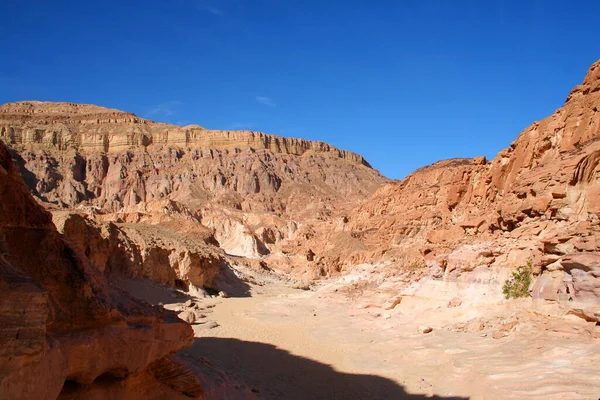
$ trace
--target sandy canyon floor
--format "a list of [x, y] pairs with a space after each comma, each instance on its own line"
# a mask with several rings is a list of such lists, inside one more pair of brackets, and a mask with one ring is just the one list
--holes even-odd
[[[544, 317], [526, 311], [528, 300], [479, 305], [462, 304], [453, 308], [440, 301], [413, 296], [405, 298], [391, 310], [375, 307], [366, 298], [350, 298], [340, 282], [331, 282], [306, 291], [292, 288], [281, 281], [268, 278], [249, 286], [241, 297], [221, 298], [188, 298], [148, 282], [122, 281], [121, 285], [134, 295], [156, 304], [160, 302], [170, 309], [185, 309], [184, 302], [192, 299], [201, 318], [194, 326], [196, 339], [193, 346], [180, 352], [181, 357], [206, 359], [243, 383], [260, 399], [413, 399], [426, 398], [463, 399], [531, 399], [596, 399], [600, 397], [600, 342], [599, 327], [574, 317], [566, 323], [565, 319]], [[424, 327], [433, 328], [430, 333], [422, 333]], [[229, 391], [228, 398], [236, 398], [236, 393]]]

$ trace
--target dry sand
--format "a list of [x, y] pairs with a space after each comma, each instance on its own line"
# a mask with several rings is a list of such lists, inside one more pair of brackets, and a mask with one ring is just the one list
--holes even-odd
[[[204, 311], [207, 317], [193, 327], [197, 338], [192, 348], [182, 351], [189, 355], [204, 357], [248, 385], [261, 399], [391, 399], [440, 397], [446, 398], [497, 399], [596, 399], [600, 397], [600, 341], [596, 327], [581, 320], [552, 319], [528, 313], [517, 302], [511, 306], [517, 310], [507, 313], [506, 308], [486, 305], [483, 309], [487, 325], [497, 327], [475, 332], [458, 332], [451, 327], [453, 322], [481, 315], [481, 309], [475, 311], [467, 305], [451, 308], [423, 299], [406, 299], [392, 310], [357, 307], [325, 287], [311, 292], [294, 289], [277, 282], [269, 282], [263, 286], [253, 287], [249, 297], [199, 299]], [[516, 321], [516, 326], [503, 333], [505, 337], [494, 339], [491, 332], [508, 321]], [[425, 335], [417, 329], [424, 325], [434, 329]], [[209, 329], [210, 321], [216, 321], [220, 326]], [[136, 292], [147, 295], [153, 291], [146, 290]]]

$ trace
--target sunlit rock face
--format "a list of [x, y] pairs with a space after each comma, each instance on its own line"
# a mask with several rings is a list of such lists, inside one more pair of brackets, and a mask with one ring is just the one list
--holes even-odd
[[[183, 127], [149, 121], [121, 111], [96, 106], [65, 103], [22, 102], [0, 105], [0, 137], [10, 148], [22, 175], [35, 196], [51, 207], [85, 214], [84, 222], [155, 225], [159, 231], [167, 221], [181, 220], [206, 228], [223, 254], [259, 260], [272, 254], [281, 254], [279, 244], [293, 237], [298, 227], [309, 221], [325, 220], [350, 209], [366, 199], [387, 180], [376, 171], [358, 154], [337, 149], [326, 143], [280, 137], [257, 132], [208, 130], [196, 125]], [[220, 261], [206, 246], [194, 251], [203, 269], [195, 268], [194, 255], [186, 256], [180, 245], [168, 244], [166, 252], [149, 250], [159, 241], [149, 238], [148, 229], [130, 227], [104, 227], [103, 235], [113, 243], [112, 248], [130, 248], [121, 265], [128, 265], [133, 258], [140, 274], [162, 282], [181, 278], [180, 266], [189, 271], [203, 271], [193, 284], [203, 283], [209, 285]], [[273, 263], [289, 269], [293, 263], [285, 254]], [[150, 266], [166, 264], [167, 257], [174, 273]], [[157, 235], [167, 235], [178, 227], [172, 227]]]
[[288, 200], [292, 186], [305, 185], [310, 194], [322, 200], [356, 200], [369, 196], [384, 180], [360, 155], [338, 149], [326, 143], [268, 135], [261, 132], [208, 130], [196, 125], [184, 127], [149, 121], [121, 111], [96, 106], [67, 103], [21, 102], [0, 105], [0, 138], [19, 152], [20, 160], [24, 168], [32, 173], [30, 184], [43, 198], [70, 206], [86, 201], [110, 211], [144, 202], [169, 198], [197, 205], [213, 198], [241, 209], [297, 213], [304, 210], [293, 207], [289, 210], [280, 202]]
[[[552, 304], [590, 320], [597, 320], [600, 303], [600, 264], [597, 259], [600, 249], [600, 140], [600, 61], [592, 65], [583, 82], [572, 90], [563, 106], [548, 117], [527, 127], [512, 144], [489, 162], [483, 157], [442, 161], [416, 171], [400, 182], [389, 183], [378, 190], [371, 199], [349, 213], [342, 230], [360, 241], [367, 249], [346, 256], [360, 261], [389, 260], [415, 267], [428, 267], [436, 279], [466, 279], [472, 270], [512, 268], [532, 262], [534, 274], [539, 277], [531, 289], [534, 297], [545, 307]], [[497, 284], [501, 285], [506, 274], [500, 273]]]

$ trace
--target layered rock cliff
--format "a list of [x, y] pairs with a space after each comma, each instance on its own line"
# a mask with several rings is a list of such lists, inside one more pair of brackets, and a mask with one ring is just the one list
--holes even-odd
[[[279, 252], [278, 242], [292, 237], [298, 226], [313, 220], [325, 220], [364, 201], [387, 180], [376, 171], [359, 155], [337, 149], [325, 143], [286, 138], [250, 131], [211, 131], [195, 125], [183, 127], [149, 121], [121, 111], [96, 106], [65, 103], [22, 102], [0, 105], [0, 139], [8, 144], [23, 177], [34, 194], [50, 207], [60, 210], [75, 210], [86, 217], [84, 222], [130, 223], [148, 225], [161, 225], [154, 228], [118, 227], [105, 227], [100, 229], [118, 251], [111, 254], [127, 254], [116, 264], [137, 266], [127, 269], [129, 275], [150, 276], [170, 284], [177, 279], [196, 285], [202, 280], [209, 285], [222, 258], [209, 247], [215, 244], [230, 255], [258, 258]], [[192, 253], [182, 256], [182, 246], [171, 242], [162, 256], [148, 254], [158, 241], [150, 238], [149, 230], [161, 230], [155, 237], [173, 236], [160, 224], [183, 217], [197, 230], [208, 229], [216, 242], [197, 245], [188, 240], [186, 245]], [[181, 264], [199, 264], [207, 267], [202, 279], [190, 280], [188, 274], [181, 274]], [[172, 272], [161, 271], [148, 267], [157, 256], [167, 262], [153, 263], [173, 266]], [[290, 265], [288, 257], [280, 257], [278, 264]], [[186, 272], [199, 269], [185, 267]], [[91, 244], [80, 243], [83, 249]]]
[[82, 254], [65, 241], [53, 225], [51, 215], [35, 202], [13, 162], [5, 145], [0, 142], [0, 343], [0, 398], [13, 399], [100, 398], [203, 398], [203, 390], [196, 378], [182, 367], [172, 374], [162, 374], [165, 369], [173, 369], [169, 354], [192, 344], [193, 334], [191, 327], [169, 312], [143, 303], [112, 287], [101, 272]]
[[300, 156], [310, 152], [325, 153], [359, 164], [369, 165], [362, 156], [352, 152], [340, 150], [326, 143], [269, 135], [260, 132], [209, 130], [197, 125], [191, 125], [183, 127], [150, 121], [122, 111], [91, 105], [29, 101], [25, 102], [10, 103], [0, 106], [0, 135], [11, 144], [31, 145], [36, 148], [63, 150], [73, 149], [85, 154], [97, 152], [104, 153], [117, 153], [156, 145], [195, 149], [230, 149], [236, 151], [249, 149], [258, 150], [269, 150], [276, 153]]
[[182, 127], [145, 120], [132, 114], [95, 106], [63, 103], [21, 102], [0, 105], [0, 138], [19, 153], [17, 157], [28, 183], [38, 196], [52, 203], [73, 206], [84, 201], [111, 212], [139, 203], [169, 198], [196, 207], [210, 200], [247, 211], [256, 210], [291, 214], [304, 212], [303, 207], [295, 207], [292, 198], [300, 186], [316, 199], [313, 203], [327, 214], [332, 202], [343, 203], [345, 199], [356, 200], [370, 195], [385, 179], [371, 169], [362, 157], [354, 153], [337, 149], [325, 143], [279, 137], [256, 132], [207, 130], [198, 126]]

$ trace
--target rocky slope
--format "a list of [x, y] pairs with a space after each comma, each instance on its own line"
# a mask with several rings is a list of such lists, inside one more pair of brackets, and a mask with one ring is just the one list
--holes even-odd
[[[279, 137], [256, 132], [207, 130], [197, 125], [183, 127], [149, 121], [128, 113], [96, 106], [65, 103], [21, 102], [0, 105], [0, 139], [8, 144], [24, 178], [34, 194], [51, 209], [77, 211], [91, 227], [112, 244], [102, 244], [103, 249], [121, 249], [112, 253], [110, 263], [127, 269], [129, 275], [156, 277], [158, 281], [171, 284], [177, 279], [193, 285], [209, 284], [222, 261], [223, 252], [235, 256], [256, 259], [275, 254], [272, 263], [289, 272], [298, 264], [294, 258], [281, 254], [278, 243], [293, 238], [298, 226], [317, 220], [326, 220], [364, 201], [387, 180], [376, 171], [359, 155], [337, 149], [325, 143]], [[201, 240], [176, 238], [155, 254], [151, 250], [159, 241], [149, 237], [174, 237], [173, 232], [181, 230], [176, 223], [169, 228], [165, 223], [186, 220], [185, 224]], [[94, 246], [97, 240], [86, 234], [87, 243], [69, 233], [68, 228], [64, 233], [83, 248]], [[160, 272], [149, 265], [171, 265], [173, 270]], [[195, 270], [201, 277], [189, 278], [187, 271]], [[192, 265], [202, 265], [209, 270], [205, 273]], [[116, 224], [136, 224], [116, 228]], [[208, 243], [201, 237], [212, 236]], [[215, 244], [222, 250], [210, 249]]]
[[96, 398], [203, 398], [203, 389], [194, 375], [169, 358], [169, 354], [192, 344], [193, 330], [172, 313], [136, 300], [111, 286], [102, 273], [83, 255], [66, 242], [53, 225], [51, 215], [35, 202], [13, 163], [5, 145], [0, 142], [0, 342], [0, 397], [13, 399]]
[[[489, 162], [483, 157], [442, 161], [416, 171], [400, 182], [392, 182], [380, 188], [371, 199], [350, 212], [342, 221], [330, 225], [330, 230], [296, 246], [322, 256], [326, 264], [332, 261], [327, 255], [341, 247], [343, 257], [335, 261], [343, 266], [366, 262], [385, 262], [441, 280], [482, 280], [500, 287], [510, 270], [531, 260], [534, 274], [538, 277], [530, 291], [544, 312], [557, 313], [569, 312], [591, 321], [597, 321], [600, 316], [600, 204], [600, 61], [592, 65], [583, 82], [572, 90], [563, 106], [550, 116], [526, 128], [511, 145]], [[335, 235], [346, 239], [338, 245], [330, 238]]]

